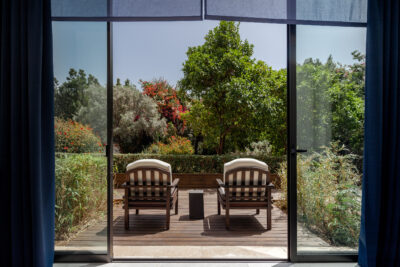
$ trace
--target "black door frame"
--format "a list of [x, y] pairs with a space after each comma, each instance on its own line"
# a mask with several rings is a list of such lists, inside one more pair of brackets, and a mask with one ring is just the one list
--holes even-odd
[[[287, 261], [294, 262], [356, 262], [358, 258], [357, 254], [346, 253], [328, 254], [310, 254], [298, 255], [297, 250], [297, 172], [296, 168], [297, 166], [296, 105], [296, 24], [287, 24], [287, 124], [288, 128], [287, 135], [287, 159], [288, 181], [287, 186], [288, 198], [288, 250]], [[106, 149], [107, 163], [107, 196], [108, 200], [107, 205], [107, 254], [97, 254], [89, 252], [55, 252], [54, 262], [109, 262], [113, 261], [156, 262], [185, 262], [189, 261], [198, 262], [227, 262], [250, 261], [258, 262], [263, 261], [276, 261], [276, 259], [164, 259], [160, 260], [150, 259], [119, 259], [113, 257], [113, 231], [112, 227], [113, 217], [113, 142], [112, 133], [113, 103], [112, 99], [113, 93], [113, 28], [112, 21], [143, 21], [143, 19], [126, 19], [126, 18], [115, 20], [100, 18], [52, 17], [53, 21], [107, 21], [107, 145]], [[366, 23], [330, 23], [322, 24], [328, 26], [353, 27], [366, 27]], [[196, 20], [192, 18], [181, 19], [183, 17], [171, 18], [146, 18], [146, 21], [165, 21]], [[238, 21], [246, 21], [245, 19], [233, 17], [216, 17], [218, 16], [207, 19]], [[312, 25], [322, 25], [312, 22], [304, 22], [301, 24]], [[257, 20], [259, 22], [274, 22], [269, 20], [265, 21]]]
[[[288, 180], [287, 184], [288, 196], [288, 230], [289, 236], [288, 245], [288, 257], [290, 261], [297, 262], [356, 262], [358, 259], [358, 254], [345, 252], [341, 253], [327, 253], [299, 254], [297, 248], [297, 155], [298, 151], [297, 144], [297, 109], [296, 70], [297, 63], [296, 56], [296, 41], [297, 33], [295, 24], [288, 24], [287, 27], [287, 124], [288, 128], [287, 135], [288, 146], [287, 157], [287, 168], [288, 172], [287, 174]], [[347, 24], [346, 26], [355, 26]]]

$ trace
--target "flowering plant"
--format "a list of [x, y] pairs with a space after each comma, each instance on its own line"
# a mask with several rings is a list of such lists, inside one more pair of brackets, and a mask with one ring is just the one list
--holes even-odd
[[72, 120], [63, 120], [59, 118], [55, 118], [55, 148], [56, 152], [80, 153], [91, 152], [104, 152], [104, 147], [105, 145], [101, 143], [101, 138], [93, 133], [93, 129], [88, 126]]
[[181, 115], [187, 111], [187, 106], [183, 105], [177, 95], [177, 91], [166, 81], [161, 79], [150, 82], [146, 81], [140, 81], [142, 85], [143, 93], [151, 98], [157, 102], [158, 110], [162, 117], [166, 118], [167, 122], [170, 122], [174, 125], [178, 132], [182, 134], [185, 129], [185, 122], [182, 118]]
[[148, 153], [161, 154], [193, 154], [194, 150], [191, 144], [190, 140], [184, 137], [176, 136], [170, 136], [167, 144], [160, 142], [159, 142], [152, 144], [146, 152]]

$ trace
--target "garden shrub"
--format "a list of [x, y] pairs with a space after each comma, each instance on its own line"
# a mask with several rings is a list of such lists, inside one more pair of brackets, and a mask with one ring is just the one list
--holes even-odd
[[271, 154], [272, 149], [270, 144], [268, 140], [262, 140], [264, 141], [253, 142], [249, 145], [251, 146], [245, 148], [246, 154], [251, 155], [267, 155]]
[[126, 153], [137, 153], [142, 151], [156, 140], [163, 136], [166, 131], [166, 123], [165, 119], [161, 119], [158, 111], [156, 101], [138, 91], [136, 87], [129, 84], [125, 86], [117, 86], [114, 88], [113, 103], [113, 135], [115, 143], [119, 146], [121, 152]]
[[56, 240], [64, 240], [77, 231], [78, 231], [88, 222], [92, 220], [98, 220], [102, 218], [106, 212], [107, 208], [107, 161], [103, 154], [79, 154], [57, 153], [55, 160], [56, 195], [55, 216], [55, 230]]
[[190, 140], [184, 137], [176, 136], [171, 136], [168, 140], [167, 144], [160, 142], [155, 143], [151, 145], [147, 151], [148, 153], [167, 154], [181, 155], [188, 154], [193, 154], [194, 150], [191, 144]]
[[[333, 245], [340, 246], [344, 246], [357, 247], [360, 226], [361, 202], [361, 188], [359, 187], [361, 176], [355, 164], [356, 155], [344, 153], [344, 147], [334, 143], [330, 147], [326, 147], [320, 152], [314, 152], [308, 155], [299, 155], [297, 165], [297, 195], [298, 219], [308, 228], [312, 231], [317, 233], [323, 238]], [[282, 184], [282, 194], [283, 200], [278, 202], [278, 206], [285, 209], [287, 192], [286, 162], [282, 162], [278, 174], [280, 175]]]
[[101, 138], [93, 133], [93, 129], [86, 125], [76, 122], [72, 120], [64, 120], [59, 118], [55, 118], [55, 148], [56, 152], [80, 153], [97, 152], [104, 152], [104, 146], [101, 142]]
[[[245, 155], [233, 155], [229, 154], [221, 155], [172, 155], [150, 154], [114, 154], [114, 170], [121, 173], [125, 172], [126, 166], [131, 162], [141, 159], [158, 159], [167, 162], [171, 164], [173, 173], [223, 173], [223, 164], [235, 159], [245, 157]], [[260, 155], [256, 156], [249, 156], [267, 163], [272, 173], [275, 173], [278, 169], [280, 164], [286, 157], [268, 156], [263, 156]]]

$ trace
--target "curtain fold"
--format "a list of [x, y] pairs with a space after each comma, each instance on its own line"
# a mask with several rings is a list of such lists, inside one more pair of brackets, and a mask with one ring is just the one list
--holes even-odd
[[359, 263], [361, 267], [374, 266], [400, 266], [400, 83], [399, 79], [400, 69], [399, 44], [400, 26], [400, 1], [384, 0], [369, 0], [367, 33], [366, 92], [365, 132], [364, 169], [361, 229], [359, 247]]
[[0, 241], [0, 266], [52, 266], [54, 249], [54, 135], [53, 112], [53, 77], [51, 21], [50, 0], [20, 0], [18, 1], [2, 1], [0, 5], [0, 134], [0, 202], [1, 212], [0, 227], [2, 231]]

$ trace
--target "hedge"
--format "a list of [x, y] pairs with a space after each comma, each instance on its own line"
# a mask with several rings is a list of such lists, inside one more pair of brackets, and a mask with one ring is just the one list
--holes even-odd
[[84, 153], [80, 154], [76, 153], [56, 153], [55, 162], [55, 190], [56, 195], [55, 218], [55, 239], [60, 241], [67, 239], [81, 229], [87, 223], [92, 220], [99, 220], [106, 214], [107, 208], [107, 160], [102, 153]]
[[224, 163], [225, 163], [238, 158], [251, 157], [267, 163], [272, 173], [276, 173], [279, 168], [280, 163], [286, 160], [284, 156], [279, 157], [273, 156], [257, 156], [235, 155], [171, 155], [149, 154], [114, 154], [114, 172], [125, 173], [126, 166], [131, 162], [142, 159], [158, 159], [167, 162], [172, 165], [172, 173], [222, 173]]

